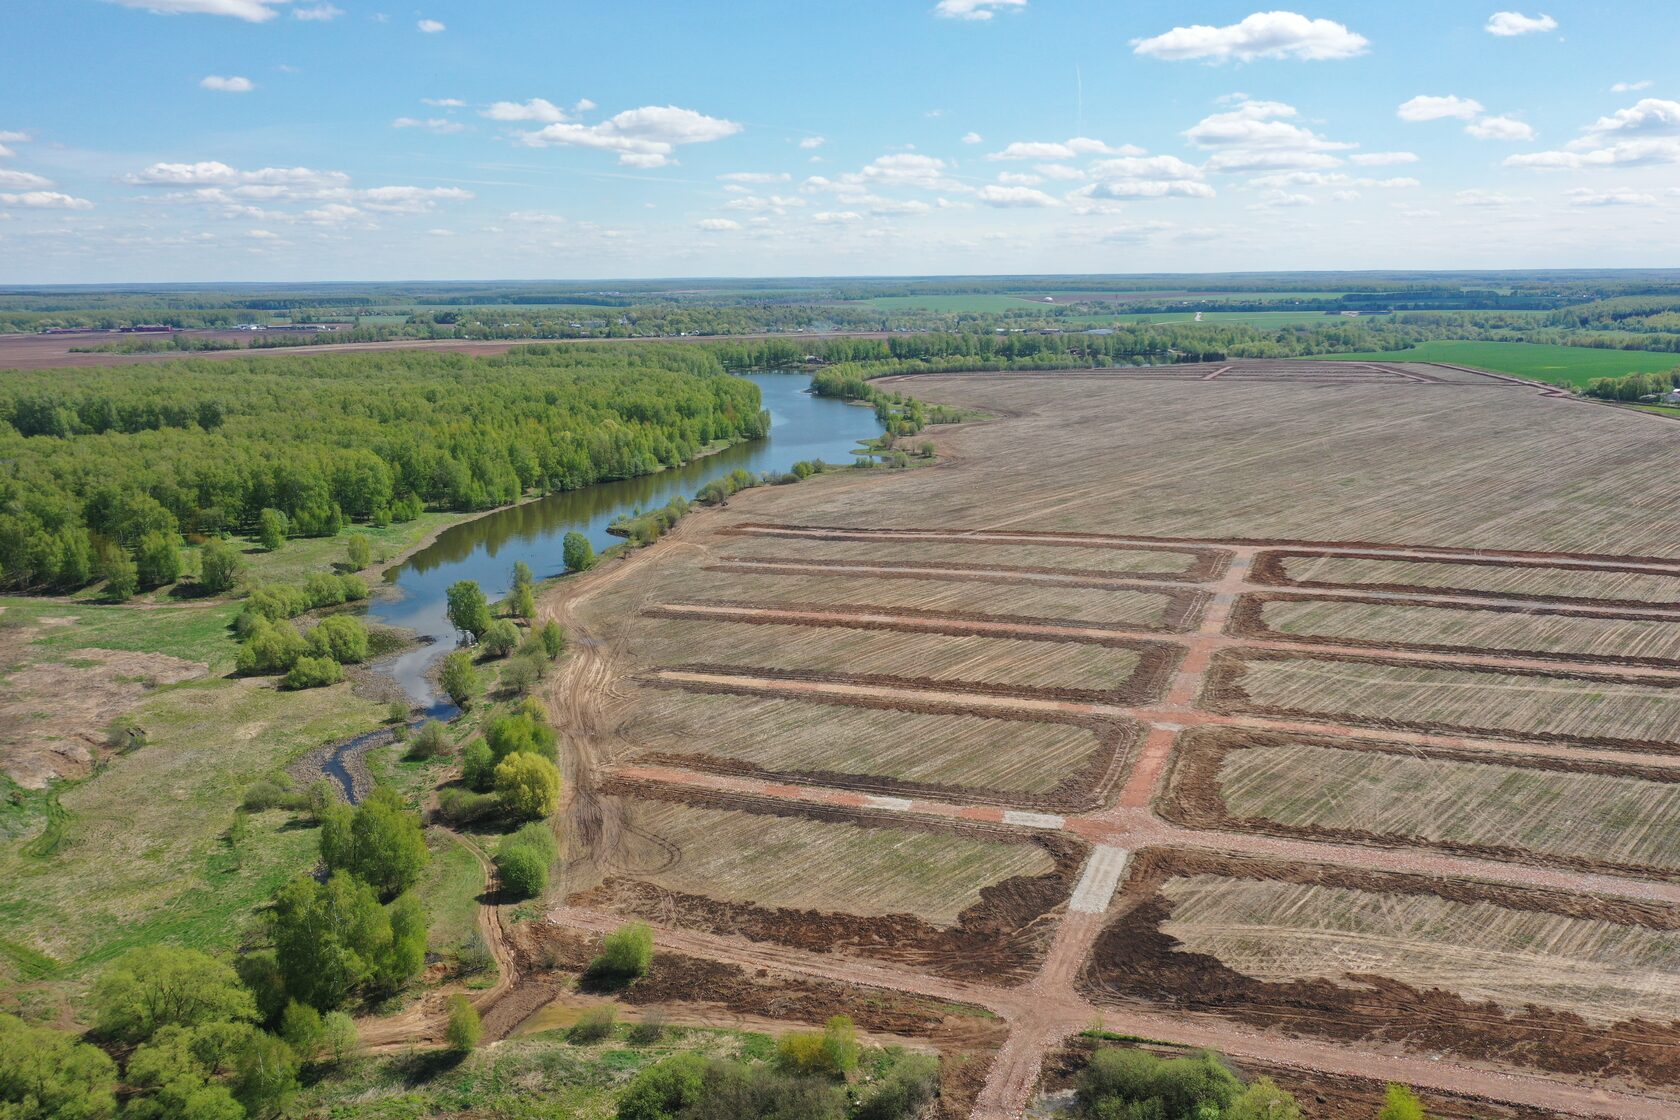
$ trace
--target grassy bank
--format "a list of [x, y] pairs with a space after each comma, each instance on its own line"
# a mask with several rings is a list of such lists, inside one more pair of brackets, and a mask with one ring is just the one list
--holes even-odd
[[1318, 361], [1440, 362], [1470, 366], [1527, 378], [1580, 388], [1594, 378], [1623, 376], [1633, 373], [1663, 372], [1680, 366], [1680, 354], [1632, 350], [1616, 350], [1509, 342], [1432, 340], [1404, 350], [1365, 353], [1316, 355]]

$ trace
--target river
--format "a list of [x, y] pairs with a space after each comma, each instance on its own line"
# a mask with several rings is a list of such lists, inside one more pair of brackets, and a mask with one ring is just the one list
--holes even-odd
[[454, 708], [434, 691], [426, 676], [434, 663], [457, 646], [457, 635], [446, 615], [446, 589], [457, 580], [476, 579], [492, 603], [509, 593], [515, 561], [524, 560], [539, 579], [562, 574], [562, 539], [569, 530], [583, 531], [597, 551], [620, 541], [605, 530], [618, 514], [661, 506], [677, 495], [692, 497], [705, 483], [741, 467], [751, 472], [786, 472], [796, 461], [818, 459], [833, 463], [850, 463], [858, 443], [883, 433], [873, 410], [809, 394], [809, 377], [788, 373], [744, 375], [760, 387], [764, 406], [772, 415], [767, 438], [733, 446], [677, 469], [556, 494], [501, 510], [445, 529], [435, 541], [385, 573], [390, 590], [372, 600], [366, 612], [369, 622], [414, 630], [426, 644], [379, 663], [375, 668], [396, 680], [415, 704], [433, 718], [449, 718]]

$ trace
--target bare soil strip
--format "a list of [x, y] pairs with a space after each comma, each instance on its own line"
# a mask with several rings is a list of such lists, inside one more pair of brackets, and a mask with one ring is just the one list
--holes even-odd
[[1490, 597], [1561, 603], [1575, 602], [1649, 608], [1665, 604], [1680, 605], [1680, 580], [1671, 564], [1652, 566], [1629, 563], [1571, 561], [1561, 557], [1548, 562], [1519, 562], [1481, 558], [1415, 561], [1345, 551], [1280, 549], [1261, 552], [1253, 562], [1254, 582], [1268, 585], [1319, 588], [1363, 588], [1368, 590], [1428, 594], [1457, 590]]

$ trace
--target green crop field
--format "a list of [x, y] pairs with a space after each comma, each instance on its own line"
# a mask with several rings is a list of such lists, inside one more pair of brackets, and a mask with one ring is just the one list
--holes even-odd
[[976, 293], [978, 294], [892, 296], [876, 297], [858, 302], [885, 310], [925, 310], [955, 313], [992, 313], [1025, 309], [1035, 305], [1048, 306], [1042, 300], [1021, 296]]
[[1364, 360], [1398, 362], [1441, 362], [1464, 365], [1581, 388], [1594, 378], [1667, 371], [1680, 366], [1680, 354], [1632, 350], [1613, 350], [1525, 343], [1432, 340], [1404, 350], [1372, 353], [1316, 355], [1318, 360]]

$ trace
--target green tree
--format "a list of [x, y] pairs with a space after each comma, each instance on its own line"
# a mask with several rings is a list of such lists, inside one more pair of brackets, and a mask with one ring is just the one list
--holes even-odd
[[139, 585], [139, 571], [133, 559], [121, 545], [109, 544], [101, 553], [98, 565], [98, 572], [105, 581], [105, 596], [112, 601], [123, 602], [132, 597]]
[[247, 1024], [230, 1031], [230, 1023], [192, 1029], [172, 1026], [161, 1029], [152, 1040], [136, 1049], [128, 1061], [123, 1080], [135, 1093], [124, 1107], [123, 1120], [243, 1120], [247, 1112], [226, 1087], [215, 1080], [229, 1056], [247, 1043], [252, 1030]]
[[298, 1059], [289, 1046], [279, 1038], [259, 1031], [252, 1034], [235, 1058], [231, 1090], [249, 1116], [261, 1120], [283, 1113], [298, 1089]]
[[456, 705], [465, 708], [478, 694], [481, 688], [477, 671], [470, 656], [464, 652], [456, 651], [445, 656], [442, 663], [440, 681], [445, 691]]
[[258, 520], [258, 539], [264, 549], [271, 552], [279, 549], [285, 542], [289, 529], [289, 523], [285, 514], [278, 509], [266, 508], [261, 511]]
[[162, 945], [132, 949], [107, 968], [95, 984], [92, 999], [99, 1033], [124, 1042], [143, 1042], [164, 1026], [192, 1027], [211, 1022], [252, 1021], [258, 1016], [255, 1004], [233, 968], [198, 950]]
[[359, 806], [336, 805], [328, 809], [320, 833], [320, 855], [329, 871], [346, 871], [374, 887], [385, 898], [393, 897], [415, 885], [429, 858], [418, 814], [408, 811], [395, 791], [383, 786], [374, 790]]
[[470, 634], [475, 642], [489, 628], [492, 618], [487, 600], [478, 583], [472, 580], [461, 580], [451, 585], [446, 591], [447, 615], [457, 630]]
[[605, 937], [601, 954], [592, 961], [589, 970], [592, 975], [625, 982], [645, 976], [651, 967], [653, 952], [652, 929], [645, 922], [626, 923]]
[[369, 635], [366, 627], [360, 619], [348, 614], [335, 614], [323, 619], [309, 632], [308, 639], [311, 650], [316, 656], [329, 658], [342, 664], [359, 663], [367, 658], [369, 650]]
[[586, 571], [593, 567], [596, 561], [594, 550], [588, 539], [582, 532], [574, 530], [568, 532], [563, 539], [562, 552], [564, 565], [567, 571], [572, 572]]
[[861, 1102], [856, 1114], [857, 1120], [911, 1120], [924, 1114], [928, 1106], [937, 1095], [939, 1086], [939, 1061], [932, 1055], [900, 1052], [896, 1048], [890, 1052], [896, 1058], [889, 1072], [879, 1080]]
[[536, 610], [533, 590], [530, 584], [518, 584], [511, 591], [507, 601], [509, 613], [514, 617], [527, 620], [532, 619]]
[[513, 651], [519, 640], [519, 632], [513, 623], [505, 619], [498, 619], [491, 622], [482, 635], [480, 645], [488, 657], [505, 657]]
[[283, 680], [283, 686], [289, 690], [301, 690], [332, 685], [343, 681], [343, 670], [339, 663], [331, 658], [306, 656], [297, 658]]
[[108, 1120], [116, 1115], [117, 1104], [115, 1096], [116, 1067], [109, 1057], [95, 1047], [78, 1041], [69, 1033], [28, 1025], [14, 1016], [0, 1013], [0, 1116], [8, 1120]]
[[534, 582], [534, 573], [528, 564], [523, 560], [516, 560], [512, 570], [512, 583], [514, 587], [531, 587]]
[[159, 587], [175, 583], [179, 580], [182, 569], [179, 537], [172, 533], [153, 531], [142, 536], [137, 546], [135, 561], [141, 585], [147, 587]]
[[235, 547], [228, 542], [219, 538], [212, 538], [205, 541], [201, 548], [200, 582], [208, 592], [219, 594], [231, 590], [237, 582], [244, 568], [244, 560]]
[[391, 922], [372, 887], [339, 870], [322, 883], [301, 875], [280, 889], [268, 916], [277, 965], [290, 997], [324, 1011], [336, 1008], [375, 977], [392, 944]]
[[545, 623], [540, 632], [540, 637], [544, 648], [549, 658], [556, 659], [564, 652], [567, 642], [565, 631], [556, 622], [550, 621]]
[[350, 569], [358, 571], [367, 568], [371, 562], [371, 548], [369, 539], [366, 535], [359, 533], [352, 533], [347, 538], [347, 557]]
[[494, 782], [495, 768], [498, 761], [491, 748], [485, 740], [479, 738], [471, 741], [462, 752], [463, 779], [469, 787], [480, 792], [488, 791]]
[[479, 1013], [465, 996], [458, 994], [450, 997], [448, 1004], [448, 1017], [446, 1031], [446, 1040], [450, 1048], [458, 1052], [470, 1052], [477, 1047], [482, 1036], [482, 1028]]
[[325, 1051], [336, 1064], [356, 1052], [360, 1045], [359, 1036], [353, 1019], [347, 1014], [341, 1011], [330, 1011], [323, 1017], [323, 1044]]
[[1427, 1120], [1426, 1114], [1420, 1101], [1410, 1088], [1401, 1084], [1391, 1083], [1386, 1086], [1384, 1106], [1378, 1115], [1378, 1120]]
[[495, 766], [493, 788], [505, 811], [516, 818], [539, 819], [552, 814], [557, 807], [561, 784], [559, 769], [546, 759], [526, 751], [519, 751], [508, 756]]
[[323, 1017], [314, 1007], [294, 1001], [288, 1003], [280, 1021], [279, 1034], [300, 1060], [309, 1061], [319, 1049], [324, 1033]]

